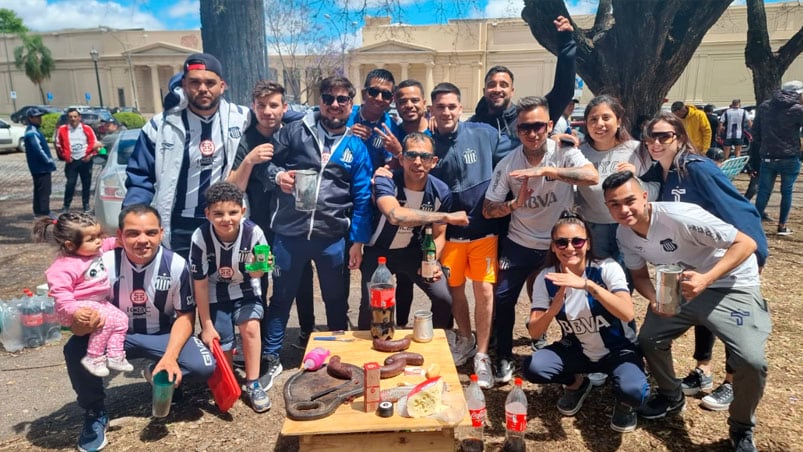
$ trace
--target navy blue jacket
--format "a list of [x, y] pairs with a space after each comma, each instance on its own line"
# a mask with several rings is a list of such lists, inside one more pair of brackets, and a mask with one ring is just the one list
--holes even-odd
[[734, 186], [721, 170], [707, 157], [696, 155], [687, 155], [684, 160], [687, 172], [685, 176], [681, 176], [674, 165], [670, 168], [666, 182], [662, 181], [662, 168], [659, 162], [640, 178], [645, 182], [656, 181], [661, 183], [661, 188], [657, 201], [684, 202], [695, 204], [752, 238], [757, 244], [756, 256], [759, 266], [763, 266], [769, 254], [767, 239], [757, 210]]
[[24, 142], [27, 164], [32, 175], [49, 173], [56, 170], [56, 166], [46, 139], [39, 128], [30, 123], [25, 130]]

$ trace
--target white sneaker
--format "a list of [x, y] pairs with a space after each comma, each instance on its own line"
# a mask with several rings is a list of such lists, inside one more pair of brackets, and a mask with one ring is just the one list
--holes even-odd
[[90, 373], [95, 376], [100, 377], [105, 377], [109, 375], [109, 370], [106, 364], [107, 360], [105, 354], [97, 357], [92, 357], [88, 355], [82, 358], [80, 362], [86, 369]]
[[130, 372], [134, 370], [134, 367], [126, 359], [125, 355], [122, 355], [118, 357], [108, 357], [107, 361], [107, 365], [108, 369], [114, 370], [122, 372]]
[[474, 372], [478, 378], [478, 387], [485, 389], [489, 389], [493, 387], [494, 380], [494, 376], [492, 368], [492, 364], [489, 355], [482, 353], [476, 353], [474, 360]]
[[450, 347], [455, 366], [462, 366], [470, 358], [476, 354], [476, 341], [472, 333], [473, 336], [467, 337], [456, 335], [454, 342]]

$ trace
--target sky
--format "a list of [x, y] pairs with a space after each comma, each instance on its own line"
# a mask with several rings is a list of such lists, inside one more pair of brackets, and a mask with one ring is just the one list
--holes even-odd
[[[142, 28], [150, 30], [183, 30], [200, 28], [199, 0], [0, 0], [0, 8], [13, 9], [31, 30], [43, 32], [71, 28], [94, 28], [100, 26], [123, 29], [130, 28]], [[402, 11], [396, 11], [394, 21], [418, 25], [444, 22], [448, 19], [466, 18], [519, 17], [523, 0], [395, 0], [402, 5]], [[309, 0], [322, 4], [323, 13], [340, 14], [344, 5], [362, 5], [364, 0]], [[597, 0], [566, 0], [571, 14], [593, 14], [596, 10]], [[389, 0], [367, 0], [369, 5], [381, 4]], [[736, 0], [734, 4], [743, 4], [745, 0]], [[789, 0], [767, 0], [768, 3]], [[380, 13], [379, 9], [367, 12]]]

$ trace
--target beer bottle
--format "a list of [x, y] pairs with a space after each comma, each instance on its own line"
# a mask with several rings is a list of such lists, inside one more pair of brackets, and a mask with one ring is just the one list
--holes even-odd
[[434, 282], [434, 274], [437, 268], [436, 247], [433, 237], [431, 225], [426, 225], [424, 235], [422, 242], [422, 251], [421, 274], [422, 278], [428, 283]]

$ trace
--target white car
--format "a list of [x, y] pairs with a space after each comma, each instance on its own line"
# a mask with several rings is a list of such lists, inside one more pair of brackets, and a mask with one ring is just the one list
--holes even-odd
[[24, 142], [25, 127], [20, 125], [10, 123], [8, 120], [0, 119], [0, 150], [17, 150], [24, 152]]
[[125, 186], [127, 165], [140, 133], [140, 129], [128, 129], [120, 132], [114, 144], [108, 152], [106, 162], [97, 179], [95, 194], [95, 215], [101, 224], [105, 232], [112, 235], [117, 231], [119, 213], [127, 190]]

